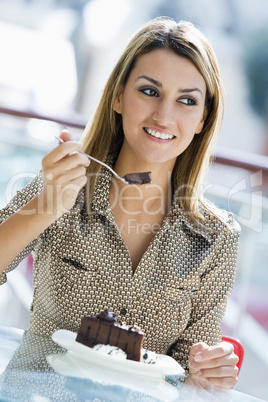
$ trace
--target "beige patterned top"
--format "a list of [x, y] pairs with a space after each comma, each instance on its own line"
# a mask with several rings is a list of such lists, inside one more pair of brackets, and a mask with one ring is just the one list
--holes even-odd
[[[80, 191], [76, 204], [72, 209], [55, 222], [18, 255], [0, 278], [0, 283], [6, 282], [6, 273], [14, 268], [30, 251], [34, 255], [34, 294], [31, 309], [31, 319], [30, 330], [35, 333], [48, 334], [62, 328], [74, 331], [78, 330], [82, 316], [95, 314], [107, 307], [112, 311], [117, 312], [119, 320], [140, 326], [145, 332], [144, 347], [159, 353], [169, 353], [186, 369], [190, 346], [200, 340], [212, 344], [220, 342], [221, 334], [219, 326], [224, 314], [227, 299], [234, 284], [238, 239], [240, 230], [232, 215], [213, 206], [215, 215], [204, 211], [206, 218], [204, 226], [194, 227], [175, 199], [169, 214], [165, 218], [160, 229], [147, 249], [134, 274], [129, 253], [117, 228], [109, 202], [110, 174], [105, 172], [99, 177], [94, 193], [91, 220], [86, 212], [84, 190]], [[25, 189], [18, 193], [8, 205], [0, 211], [0, 223], [39, 193], [42, 187], [42, 174], [39, 174]]]

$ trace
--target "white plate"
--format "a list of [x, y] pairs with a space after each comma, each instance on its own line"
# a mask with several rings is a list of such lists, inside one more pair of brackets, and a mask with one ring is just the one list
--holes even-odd
[[[139, 375], [150, 377], [162, 377], [166, 375], [180, 375], [184, 373], [184, 369], [172, 358], [168, 356], [160, 354], [157, 354], [157, 359], [155, 364], [148, 364], [125, 359], [120, 359], [113, 356], [100, 353], [95, 350], [75, 341], [76, 337], [76, 334], [70, 331], [64, 330], [60, 330], [55, 332], [52, 336], [53, 341], [67, 350], [67, 359], [79, 362], [83, 361], [89, 367], [102, 367], [109, 370], [123, 372], [129, 374]], [[83, 364], [83, 369], [85, 368], [85, 364]]]
[[145, 396], [150, 396], [157, 400], [170, 401], [177, 401], [179, 398], [179, 389], [173, 386], [159, 377], [151, 377], [132, 374], [122, 371], [112, 370], [108, 367], [95, 365], [70, 355], [68, 352], [65, 354], [56, 354], [47, 356], [47, 361], [56, 372], [68, 377], [76, 377], [84, 379], [88, 379], [103, 386], [109, 385], [122, 387], [124, 390], [128, 389], [131, 391], [136, 391]]

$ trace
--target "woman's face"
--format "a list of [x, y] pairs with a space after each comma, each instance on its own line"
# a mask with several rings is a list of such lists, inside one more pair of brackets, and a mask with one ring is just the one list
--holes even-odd
[[190, 60], [177, 55], [172, 51], [164, 49], [157, 49], [139, 57], [128, 79], [126, 86], [114, 105], [114, 110], [122, 116], [123, 129], [125, 137], [122, 150], [129, 155], [149, 163], [167, 163], [173, 168], [176, 159], [190, 144], [195, 134], [199, 134], [202, 130], [205, 116], [205, 108], [206, 86], [204, 79], [195, 66]]

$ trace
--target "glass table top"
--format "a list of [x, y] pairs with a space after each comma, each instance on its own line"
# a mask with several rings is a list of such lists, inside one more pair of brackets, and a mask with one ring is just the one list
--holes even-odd
[[37, 335], [30, 332], [7, 327], [0, 327], [0, 401], [34, 401], [38, 402], [57, 401], [117, 401], [195, 401], [244, 401], [258, 401], [258, 399], [233, 390], [221, 391], [212, 388], [206, 389], [204, 387], [182, 382], [183, 376], [169, 376], [165, 378], [144, 377], [143, 375], [119, 373], [115, 376], [111, 367], [101, 370], [97, 363], [95, 367], [99, 375], [93, 379], [89, 378], [84, 367], [85, 372], [81, 374], [81, 370], [77, 370], [77, 360], [73, 360], [71, 368], [64, 374], [54, 369], [49, 363], [47, 357], [52, 355], [60, 358], [66, 356], [66, 350], [54, 342], [51, 337]]

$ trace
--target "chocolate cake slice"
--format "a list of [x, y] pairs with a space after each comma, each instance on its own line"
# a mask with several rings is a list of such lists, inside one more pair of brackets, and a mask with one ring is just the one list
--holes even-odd
[[110, 312], [106, 309], [95, 317], [83, 317], [81, 321], [81, 325], [77, 334], [76, 341], [81, 343], [89, 347], [92, 347], [98, 344], [116, 346], [121, 349], [126, 353], [128, 359], [137, 361], [141, 361], [141, 351], [144, 334], [138, 326], [128, 326], [120, 322], [116, 321], [117, 314]]

